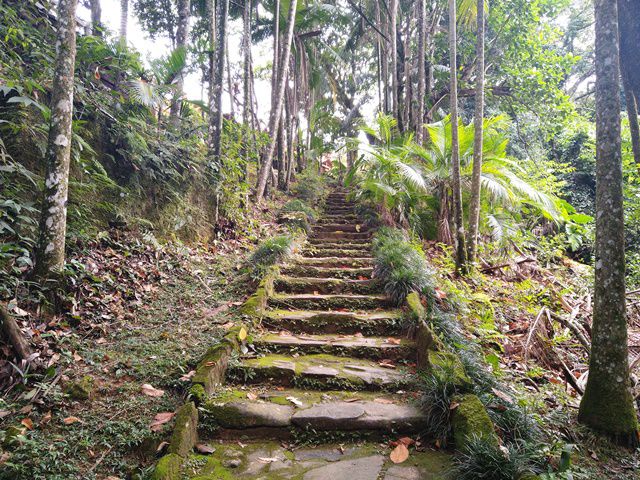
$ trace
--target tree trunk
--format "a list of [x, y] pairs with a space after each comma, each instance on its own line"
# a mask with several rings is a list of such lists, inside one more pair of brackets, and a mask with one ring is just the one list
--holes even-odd
[[455, 234], [455, 256], [456, 268], [459, 273], [466, 273], [466, 260], [465, 237], [463, 218], [459, 147], [458, 114], [457, 81], [457, 11], [456, 0], [449, 0], [449, 37], [450, 59], [450, 93], [451, 115], [451, 126], [452, 132], [451, 136], [452, 148], [451, 160], [452, 178], [453, 215]]
[[18, 357], [22, 360], [26, 360], [31, 356], [32, 352], [30, 345], [14, 318], [9, 313], [4, 306], [0, 305], [0, 332], [10, 343]]
[[263, 198], [267, 180], [273, 162], [273, 158], [275, 151], [277, 138], [276, 134], [282, 110], [290, 56], [291, 52], [291, 45], [293, 37], [297, 0], [291, 0], [289, 10], [286, 40], [284, 47], [284, 53], [278, 78], [277, 92], [277, 102], [275, 108], [270, 112], [269, 127], [269, 133], [270, 143], [268, 151], [260, 170], [256, 191], [256, 201], [260, 202]]
[[57, 51], [51, 101], [51, 122], [49, 130], [45, 161], [46, 168], [44, 197], [41, 210], [39, 238], [36, 253], [36, 277], [43, 279], [61, 272], [64, 266], [68, 189], [72, 132], [74, 85], [74, 75], [76, 51], [76, 14], [77, 0], [59, 0], [57, 12]]
[[210, 118], [212, 135], [211, 144], [211, 154], [212, 158], [217, 164], [219, 168], [222, 168], [221, 150], [221, 144], [223, 124], [222, 99], [225, 65], [225, 53], [227, 37], [227, 25], [229, 9], [229, 0], [218, 0], [216, 7], [217, 11], [216, 16], [218, 23], [216, 27], [216, 37], [213, 74], [212, 81], [213, 86], [210, 102]]
[[[191, 0], [178, 0], [178, 20], [176, 36], [176, 48], [182, 48], [186, 49], [188, 44], [190, 11], [191, 9]], [[180, 71], [175, 84], [176, 90], [171, 103], [170, 114], [170, 120], [173, 126], [177, 127], [179, 123], [179, 115], [181, 104], [181, 98], [183, 94], [184, 80], [183, 71]]]
[[102, 37], [103, 31], [103, 27], [101, 19], [101, 7], [100, 0], [90, 0], [91, 19], [92, 29], [92, 36]]
[[605, 0], [595, 0], [596, 61], [596, 228], [596, 250], [592, 343], [588, 379], [578, 416], [580, 422], [625, 444], [636, 445], [638, 441], [638, 426], [630, 388], [630, 375], [628, 363], [628, 348], [625, 289], [624, 226], [619, 84], [620, 77], [616, 2]]
[[391, 0], [390, 7], [390, 17], [391, 55], [392, 87], [392, 114], [399, 122], [401, 119], [401, 113], [399, 109], [399, 97], [398, 93], [399, 85], [398, 71], [397, 30], [398, 0]]
[[244, 178], [246, 182], [248, 175], [248, 169], [253, 150], [250, 146], [251, 116], [252, 99], [251, 78], [252, 63], [251, 54], [251, 31], [252, 15], [251, 0], [245, 0], [243, 11], [243, 29], [242, 46], [244, 57], [243, 64], [243, 109], [242, 120], [245, 133], [243, 137], [243, 149], [242, 156], [245, 162], [245, 167]]
[[128, 22], [128, 14], [129, 0], [121, 0], [120, 3], [121, 7], [120, 18], [120, 29], [119, 36], [120, 42], [126, 45], [127, 38]]
[[477, 65], [476, 69], [477, 73], [475, 99], [474, 132], [473, 167], [469, 216], [469, 238], [468, 262], [472, 267], [476, 258], [479, 230], [481, 191], [481, 179], [483, 155], [483, 133], [485, 70], [485, 58], [484, 45], [485, 35], [484, 0], [477, 0]]
[[620, 62], [627, 106], [634, 159], [636, 163], [640, 165], [640, 128], [638, 124], [638, 101], [640, 97], [640, 54], [637, 49], [640, 42], [640, 25], [637, 20], [637, 13], [640, 9], [640, 0], [618, 0], [619, 17], [620, 57]]
[[417, 67], [418, 83], [416, 120], [415, 118], [416, 128], [416, 141], [421, 147], [424, 143], [425, 132], [423, 124], [424, 120], [426, 89], [425, 51], [426, 35], [426, 0], [418, 0], [418, 44], [417, 52], [418, 60]]

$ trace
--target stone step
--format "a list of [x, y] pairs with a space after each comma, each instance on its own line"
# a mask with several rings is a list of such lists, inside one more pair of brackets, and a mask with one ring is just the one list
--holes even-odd
[[207, 413], [207, 419], [223, 429], [241, 430], [250, 435], [259, 433], [258, 429], [300, 429], [308, 431], [363, 432], [363, 437], [370, 433], [418, 433], [426, 427], [426, 418], [419, 408], [408, 403], [405, 396], [381, 393], [339, 391], [324, 393], [294, 389], [278, 390], [253, 388], [243, 389], [226, 388], [217, 395], [206, 402], [201, 409]]
[[358, 219], [357, 215], [353, 214], [345, 214], [343, 215], [325, 215], [318, 219], [318, 224], [337, 223], [357, 223]]
[[262, 326], [275, 330], [285, 330], [295, 333], [302, 333], [319, 334], [324, 333], [377, 335], [381, 336], [388, 335], [400, 335], [403, 329], [404, 317], [402, 310], [388, 310], [349, 312], [338, 311], [288, 310], [269, 310], [262, 320]]
[[270, 307], [282, 309], [315, 310], [339, 310], [343, 309], [357, 311], [380, 308], [393, 305], [392, 301], [388, 296], [381, 294], [358, 295], [352, 294], [311, 294], [275, 294], [269, 298], [268, 303]]
[[370, 244], [371, 240], [368, 238], [342, 239], [337, 240], [335, 239], [330, 239], [314, 238], [312, 237], [307, 240], [308, 244], [314, 245], [321, 244], [329, 243], [352, 244]]
[[364, 255], [370, 253], [369, 250], [363, 249], [347, 249], [343, 248], [333, 249], [322, 249], [310, 248], [308, 249], [304, 249], [303, 253], [306, 257], [319, 258], [328, 258], [326, 257], [343, 258], [347, 257], [352, 258], [360, 258]]
[[307, 248], [318, 250], [334, 250], [338, 249], [357, 250], [361, 250], [369, 252], [372, 247], [372, 243], [351, 243], [347, 242], [341, 243], [329, 242], [324, 243], [319, 243], [307, 246]]
[[332, 223], [320, 224], [313, 227], [313, 232], [356, 232], [360, 233], [365, 232], [370, 233], [358, 223], [349, 223]]
[[294, 386], [301, 388], [315, 390], [327, 390], [344, 389], [349, 390], [390, 391], [405, 390], [414, 386], [415, 377], [404, 367], [388, 368], [375, 361], [324, 354], [301, 355], [296, 357], [277, 354], [268, 354], [253, 358], [245, 358], [237, 365], [230, 366], [226, 374], [230, 380], [246, 384], [264, 383], [271, 385]]
[[342, 241], [363, 240], [369, 243], [371, 236], [371, 232], [313, 232], [311, 238], [325, 241], [330, 240], [344, 240]]
[[298, 257], [296, 263], [300, 265], [310, 266], [333, 267], [349, 268], [360, 267], [369, 267], [373, 265], [374, 259], [368, 256], [352, 257], [337, 257], [326, 256], [322, 257]]
[[380, 288], [378, 284], [370, 279], [361, 280], [326, 278], [281, 276], [274, 281], [274, 291], [280, 293], [309, 293], [332, 294], [342, 294], [346, 293], [355, 294], [367, 294], [379, 292]]
[[320, 353], [338, 356], [344, 356], [379, 360], [384, 359], [397, 360], [415, 358], [415, 345], [411, 340], [395, 337], [366, 337], [361, 334], [351, 335], [326, 334], [322, 335], [294, 334], [282, 331], [278, 333], [268, 333], [254, 339], [253, 345], [257, 352], [288, 353], [295, 352], [307, 355]]
[[373, 267], [346, 268], [336, 267], [321, 267], [309, 265], [284, 265], [280, 270], [282, 274], [293, 276], [303, 276], [317, 278], [330, 278], [353, 279], [368, 279], [372, 277], [373, 271]]

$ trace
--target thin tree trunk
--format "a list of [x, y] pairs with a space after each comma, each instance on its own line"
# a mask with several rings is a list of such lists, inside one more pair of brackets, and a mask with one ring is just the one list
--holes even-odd
[[477, 73], [475, 99], [474, 130], [473, 171], [472, 175], [471, 196], [469, 214], [469, 242], [468, 259], [469, 265], [473, 266], [476, 258], [479, 230], [481, 190], [481, 180], [483, 156], [483, 137], [485, 70], [485, 54], [484, 49], [485, 29], [484, 0], [477, 0], [477, 65], [476, 69]]
[[215, 64], [212, 81], [213, 85], [212, 92], [212, 97], [210, 101], [210, 118], [212, 134], [212, 145], [211, 156], [220, 169], [222, 167], [221, 146], [223, 123], [222, 99], [225, 65], [225, 53], [227, 38], [227, 27], [229, 7], [229, 0], [218, 0], [216, 16], [219, 23], [216, 28], [216, 33]]
[[581, 423], [612, 437], [617, 441], [632, 446], [638, 444], [638, 425], [631, 392], [628, 358], [628, 345], [625, 294], [624, 224], [619, 85], [619, 61], [617, 11], [616, 2], [605, 0], [595, 0], [596, 61], [596, 252], [592, 343], [587, 384], [580, 406], [578, 418]]
[[228, 42], [225, 49], [225, 54], [227, 74], [227, 85], [229, 93], [230, 105], [230, 112], [231, 118], [235, 119], [235, 101], [236, 99], [234, 94], [232, 74], [228, 44]]
[[121, 43], [126, 44], [127, 39], [128, 21], [128, 14], [129, 0], [121, 0], [120, 3], [121, 7], [120, 18], [120, 27], [119, 38]]
[[101, 19], [101, 7], [100, 0], [90, 0], [91, 19], [92, 29], [92, 35], [95, 36], [102, 37], [103, 31], [103, 27]]
[[635, 163], [640, 167], [640, 127], [638, 121], [638, 104], [629, 80], [629, 75], [622, 62], [622, 74], [625, 96], [627, 113], [629, 124], [632, 145], [632, 149]]
[[426, 86], [425, 54], [426, 34], [426, 0], [418, 0], [418, 47], [417, 51], [418, 61], [418, 90], [417, 95], [418, 99], [416, 117], [416, 142], [420, 145], [424, 145], [424, 114], [425, 108]]
[[399, 108], [399, 80], [398, 76], [397, 27], [398, 0], [391, 0], [390, 7], [390, 26], [391, 46], [392, 94], [392, 115], [400, 122], [401, 116]]
[[44, 196], [41, 211], [39, 238], [36, 253], [36, 277], [43, 279], [60, 273], [64, 266], [68, 189], [72, 135], [73, 100], [74, 96], [74, 77], [76, 50], [76, 14], [77, 0], [59, 0], [57, 11], [57, 51], [51, 101], [51, 123], [49, 129], [45, 163], [46, 167]]
[[245, 0], [243, 11], [243, 29], [242, 46], [244, 57], [243, 80], [243, 109], [242, 120], [245, 133], [243, 137], [243, 147], [242, 156], [245, 162], [244, 181], [248, 176], [248, 169], [253, 150], [250, 146], [251, 116], [252, 99], [251, 78], [252, 63], [251, 58], [251, 34], [252, 12], [250, 0]]
[[620, 46], [620, 62], [629, 118], [634, 159], [636, 163], [640, 165], [640, 128], [638, 124], [638, 102], [640, 98], [640, 55], [638, 47], [640, 43], [640, 25], [637, 19], [638, 12], [640, 8], [640, 0], [618, 0], [618, 15]]
[[455, 253], [456, 268], [458, 272], [463, 273], [466, 271], [466, 255], [461, 184], [458, 121], [457, 70], [457, 11], [456, 0], [449, 0], [449, 37], [450, 59], [450, 89], [451, 121], [452, 135], [451, 133], [452, 151], [451, 157], [452, 179], [453, 215], [455, 234]]
[[[178, 20], [176, 36], [176, 48], [182, 48], [186, 49], [188, 44], [189, 28], [189, 23], [191, 4], [191, 0], [178, 0]], [[184, 71], [179, 71], [175, 86], [176, 90], [171, 103], [170, 112], [170, 121], [175, 128], [179, 125], [179, 115], [184, 85]]]
[[256, 201], [259, 203], [263, 198], [267, 180], [268, 174], [271, 169], [277, 139], [276, 134], [282, 110], [290, 56], [291, 52], [291, 45], [293, 37], [297, 0], [291, 0], [289, 8], [286, 42], [284, 46], [284, 52], [281, 71], [278, 77], [277, 100], [276, 108], [271, 110], [269, 124], [269, 131], [270, 143], [266, 158], [261, 166], [256, 192]]

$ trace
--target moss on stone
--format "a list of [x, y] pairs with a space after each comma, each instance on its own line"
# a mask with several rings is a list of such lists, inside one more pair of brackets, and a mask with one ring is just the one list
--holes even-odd
[[425, 368], [430, 373], [440, 378], [446, 379], [458, 387], [458, 389], [463, 391], [472, 389], [472, 382], [465, 371], [464, 366], [458, 356], [454, 353], [442, 351], [434, 351], [430, 350], [428, 353], [428, 362]]
[[482, 437], [498, 445], [499, 441], [495, 433], [494, 426], [485, 407], [477, 396], [472, 394], [467, 394], [454, 397], [451, 404], [457, 404], [457, 407], [452, 411], [451, 423], [453, 431], [454, 440], [456, 448], [460, 450], [464, 448], [472, 437]]
[[197, 383], [192, 385], [189, 391], [190, 397], [198, 404], [202, 403], [206, 397], [206, 392], [204, 387], [201, 383]]
[[93, 389], [94, 381], [92, 377], [88, 375], [79, 380], [71, 382], [65, 386], [64, 391], [71, 398], [75, 400], [86, 400], [90, 398]]
[[176, 419], [174, 429], [168, 451], [179, 455], [185, 457], [190, 453], [197, 440], [198, 413], [196, 408], [194, 402], [188, 402], [179, 409], [176, 415]]
[[413, 292], [406, 296], [406, 303], [408, 307], [408, 311], [409, 319], [416, 323], [420, 322], [426, 317], [426, 312], [424, 307], [421, 302], [419, 294], [417, 292]]
[[152, 480], [181, 480], [181, 467], [184, 459], [179, 455], [174, 453], [170, 453], [159, 460], [155, 468], [152, 476]]

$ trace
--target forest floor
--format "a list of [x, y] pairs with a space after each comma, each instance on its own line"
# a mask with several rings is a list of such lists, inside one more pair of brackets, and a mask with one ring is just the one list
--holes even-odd
[[112, 232], [75, 249], [69, 263], [77, 268], [68, 297], [70, 315], [52, 317], [42, 324], [29, 311], [29, 302], [23, 302], [14, 312], [31, 333], [38, 346], [39, 359], [46, 368], [45, 375], [28, 372], [17, 374], [7, 345], [0, 345], [0, 431], [4, 432], [5, 453], [0, 457], [0, 479], [66, 479], [145, 478], [156, 459], [158, 440], [166, 435], [169, 425], [152, 425], [158, 413], [175, 411], [184, 401], [192, 370], [207, 348], [239, 319], [238, 307], [254, 289], [246, 271], [247, 253], [255, 247], [256, 240], [266, 238], [280, 227], [273, 221], [276, 204], [255, 212], [245, 226], [244, 237], [216, 242], [209, 245], [187, 246], [175, 243], [162, 245], [136, 234]]

